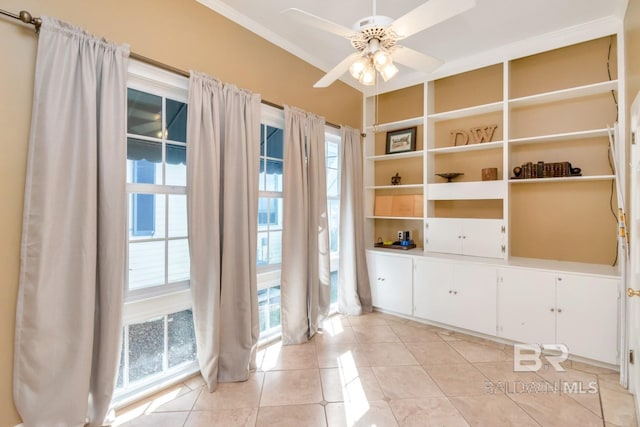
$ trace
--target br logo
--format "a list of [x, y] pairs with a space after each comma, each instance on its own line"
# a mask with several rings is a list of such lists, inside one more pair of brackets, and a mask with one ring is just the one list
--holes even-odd
[[[566, 361], [569, 355], [568, 346], [561, 344], [514, 344], [514, 363], [513, 368], [515, 372], [539, 371], [541, 369], [548, 369], [550, 365], [558, 372], [565, 372], [565, 370], [561, 365], [562, 362]], [[543, 359], [547, 362], [543, 364]]]

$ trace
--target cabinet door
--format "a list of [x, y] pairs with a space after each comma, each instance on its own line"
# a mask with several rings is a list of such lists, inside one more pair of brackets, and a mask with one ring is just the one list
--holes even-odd
[[618, 321], [619, 281], [615, 279], [576, 275], [563, 274], [557, 276], [557, 342], [567, 345], [570, 353], [580, 356], [613, 364], [617, 364]]
[[456, 254], [462, 253], [462, 231], [460, 219], [440, 218], [430, 218], [427, 222], [425, 250], [432, 252]]
[[504, 258], [503, 248], [504, 240], [504, 233], [501, 231], [504, 224], [503, 220], [487, 220], [489, 219], [475, 220], [469, 219], [464, 221], [462, 227], [463, 253], [465, 255], [496, 258]]
[[499, 274], [498, 291], [498, 335], [505, 338], [528, 344], [546, 344], [555, 343], [555, 275], [539, 271], [509, 268], [501, 270]]
[[373, 306], [398, 313], [411, 315], [413, 306], [412, 301], [412, 259], [409, 257], [397, 256], [375, 253], [368, 253], [368, 260]]
[[449, 324], [453, 318], [453, 267], [452, 263], [433, 260], [419, 259], [415, 259], [414, 288], [414, 315], [421, 318], [438, 322]]
[[495, 267], [489, 266], [469, 264], [456, 264], [453, 272], [454, 284], [454, 291], [453, 298], [455, 306], [455, 318], [452, 324], [459, 327], [490, 335], [496, 335], [497, 318], [496, 313], [496, 290], [497, 272]]

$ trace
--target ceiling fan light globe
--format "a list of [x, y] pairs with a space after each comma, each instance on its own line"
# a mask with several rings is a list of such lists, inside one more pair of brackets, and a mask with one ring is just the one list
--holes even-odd
[[399, 69], [391, 62], [388, 64], [380, 70], [379, 71], [382, 77], [385, 82], [387, 81], [396, 75], [399, 71]]
[[392, 63], [392, 60], [390, 55], [386, 52], [382, 50], [377, 50], [373, 55], [373, 60], [374, 64], [379, 71], [385, 67], [388, 64]]
[[376, 75], [376, 71], [374, 67], [370, 65], [365, 68], [365, 69], [359, 79], [359, 82], [364, 85], [369, 86], [373, 85], [375, 83]]
[[360, 79], [361, 76], [365, 69], [367, 65], [367, 61], [363, 58], [359, 58], [354, 62], [351, 65], [349, 69], [351, 75], [356, 79]]

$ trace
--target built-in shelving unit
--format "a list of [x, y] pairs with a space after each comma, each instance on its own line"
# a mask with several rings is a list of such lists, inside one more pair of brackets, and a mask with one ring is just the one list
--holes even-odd
[[[615, 47], [610, 54], [610, 44], [616, 41], [613, 35], [521, 58], [516, 58], [482, 68], [425, 82], [422, 88], [402, 89], [414, 91], [412, 96], [400, 91], [365, 99], [365, 198], [368, 239], [373, 242], [378, 237], [391, 238], [404, 227], [414, 229], [418, 217], [374, 216], [376, 196], [418, 194], [424, 197], [424, 225], [418, 232], [427, 254], [435, 231], [426, 229], [430, 219], [477, 220], [480, 229], [485, 221], [488, 229], [500, 229], [500, 235], [494, 240], [503, 248], [500, 257], [560, 259], [566, 261], [609, 263], [602, 254], [607, 250], [614, 254], [615, 236], [603, 230], [616, 228], [610, 212], [611, 181], [616, 179], [609, 165], [609, 128], [614, 126], [617, 114], [614, 98], [622, 96], [622, 82], [617, 76]], [[513, 169], [529, 163], [571, 163], [571, 169], [581, 169], [572, 176], [514, 179]], [[384, 154], [385, 133], [414, 126], [418, 128], [417, 151], [395, 154]], [[608, 247], [590, 259], [585, 250], [592, 240]], [[475, 128], [491, 129], [495, 125], [491, 138], [474, 139]], [[497, 168], [497, 180], [483, 181], [482, 169]], [[436, 174], [457, 172], [464, 173], [448, 184]], [[388, 185], [388, 179], [396, 171], [401, 172], [403, 185]], [[416, 106], [407, 109], [407, 96], [415, 98]], [[430, 221], [438, 227], [444, 221]], [[421, 89], [421, 98], [414, 94]], [[389, 100], [398, 95], [398, 102]]]

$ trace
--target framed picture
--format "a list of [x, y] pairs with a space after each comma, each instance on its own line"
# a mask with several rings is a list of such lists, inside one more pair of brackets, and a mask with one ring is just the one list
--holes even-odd
[[416, 147], [415, 143], [416, 133], [416, 127], [413, 127], [404, 129], [387, 132], [386, 137], [386, 154], [391, 154], [414, 151]]

